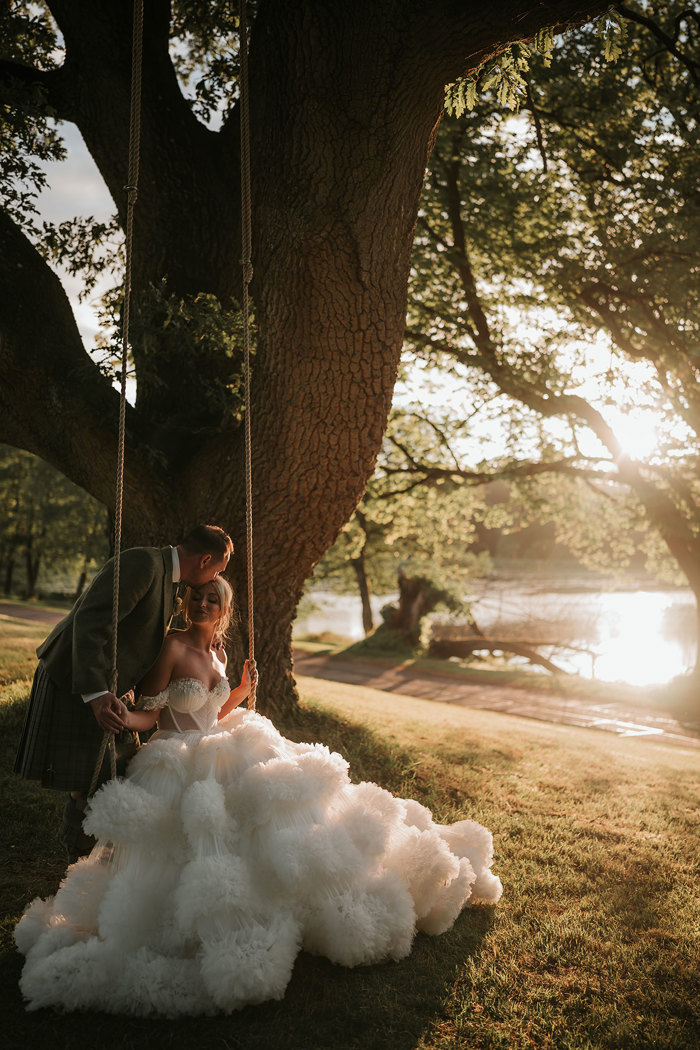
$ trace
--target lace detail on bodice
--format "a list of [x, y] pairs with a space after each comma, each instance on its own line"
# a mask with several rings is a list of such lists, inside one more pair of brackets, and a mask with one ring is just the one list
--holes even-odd
[[182, 713], [191, 713], [204, 706], [216, 694], [220, 695], [219, 709], [223, 705], [230, 692], [230, 685], [227, 678], [222, 677], [211, 690], [201, 680], [189, 677], [184, 677], [171, 680], [166, 689], [152, 697], [140, 696], [138, 704], [139, 709], [148, 711], [169, 706], [172, 710]]
[[168, 699], [168, 687], [166, 689], [151, 697], [141, 694], [138, 699], [136, 706], [138, 710], [142, 710], [146, 711], [163, 708], [167, 705]]

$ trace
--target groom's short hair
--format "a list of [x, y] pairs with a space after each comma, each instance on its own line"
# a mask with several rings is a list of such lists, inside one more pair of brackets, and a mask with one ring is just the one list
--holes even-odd
[[188, 554], [198, 555], [207, 554], [214, 556], [219, 560], [233, 553], [233, 543], [229, 535], [219, 526], [201, 524], [194, 527], [183, 539], [180, 544]]

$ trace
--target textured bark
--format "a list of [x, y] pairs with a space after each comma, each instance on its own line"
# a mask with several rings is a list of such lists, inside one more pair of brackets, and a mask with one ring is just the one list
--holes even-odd
[[[441, 111], [444, 85], [517, 38], [602, 11], [605, 3], [571, 0], [495, 2], [489, 6], [408, 0], [319, 3], [308, 0], [261, 0], [250, 40], [254, 196], [254, 296], [259, 333], [253, 380], [254, 488], [257, 650], [261, 671], [260, 708], [282, 714], [295, 702], [291, 665], [291, 625], [305, 580], [351, 514], [371, 474], [389, 411], [402, 343], [412, 237], [423, 174]], [[240, 220], [236, 113], [217, 134], [199, 125], [182, 96], [168, 55], [168, 2], [151, 0], [145, 7], [143, 138], [134, 263], [135, 292], [167, 275], [169, 288], [181, 294], [207, 291], [225, 299], [239, 288]], [[110, 507], [117, 411], [115, 393], [86, 356], [59, 282], [20, 232], [6, 219], [0, 221], [0, 439], [40, 454]], [[245, 592], [241, 433], [230, 417], [208, 422], [204, 409], [211, 380], [225, 381], [240, 363], [191, 351], [174, 357], [164, 338], [160, 366], [148, 365], [139, 346], [133, 348], [140, 386], [135, 408], [129, 411], [125, 522], [126, 542], [175, 540], [195, 520], [220, 520], [238, 541], [233, 573], [239, 595]], [[0, 62], [0, 90], [7, 75], [41, 85], [54, 112], [78, 125], [123, 219], [128, 135], [131, 9], [120, 0], [48, 0], [68, 48], [65, 66], [52, 74]]]

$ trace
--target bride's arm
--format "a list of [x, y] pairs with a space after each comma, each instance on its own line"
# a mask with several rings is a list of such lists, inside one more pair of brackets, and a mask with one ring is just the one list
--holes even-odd
[[162, 707], [146, 710], [129, 710], [122, 720], [126, 729], [142, 732], [151, 729], [156, 723], [160, 714]]
[[[164, 691], [171, 680], [179, 645], [177, 638], [173, 635], [169, 635], [164, 641], [159, 655], [156, 661], [149, 670], [141, 683], [140, 698], [147, 703]], [[145, 731], [152, 728], [156, 723], [164, 704], [143, 710], [129, 711], [127, 715], [123, 720], [126, 728], [138, 731]]]
[[257, 669], [251, 676], [249, 662], [247, 659], [244, 664], [243, 672], [240, 685], [231, 691], [228, 699], [219, 712], [218, 717], [219, 721], [223, 718], [239, 705], [245, 699], [249, 696], [253, 683], [257, 683], [258, 678]]

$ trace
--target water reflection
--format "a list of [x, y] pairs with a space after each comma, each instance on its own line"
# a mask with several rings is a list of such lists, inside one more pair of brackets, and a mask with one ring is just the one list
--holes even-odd
[[635, 594], [602, 595], [600, 625], [607, 631], [607, 638], [600, 637], [597, 644], [599, 654], [594, 665], [594, 676], [604, 681], [625, 681], [635, 685], [662, 683], [690, 669], [694, 656], [695, 645], [693, 633], [695, 622], [695, 610], [692, 596], [682, 603], [654, 592], [640, 592]]
[[504, 590], [499, 594], [483, 593], [475, 606], [476, 619], [487, 633], [502, 633], [554, 643], [568, 648], [552, 648], [552, 659], [566, 669], [605, 681], [623, 681], [635, 685], [660, 684], [690, 669], [695, 656], [695, 606], [691, 592], [673, 591], [647, 591], [562, 594], [557, 592]]
[[[696, 615], [693, 597], [690, 591], [578, 592], [564, 593], [483, 581], [473, 606], [475, 617], [483, 631], [493, 637], [538, 641], [552, 646], [542, 650], [564, 669], [605, 681], [623, 681], [634, 685], [661, 684], [689, 670], [694, 663], [696, 642]], [[296, 628], [297, 632], [317, 634], [327, 631], [354, 639], [362, 638], [361, 609], [358, 597], [314, 591], [315, 611], [300, 615]], [[372, 599], [375, 613], [389, 600], [390, 596]]]

